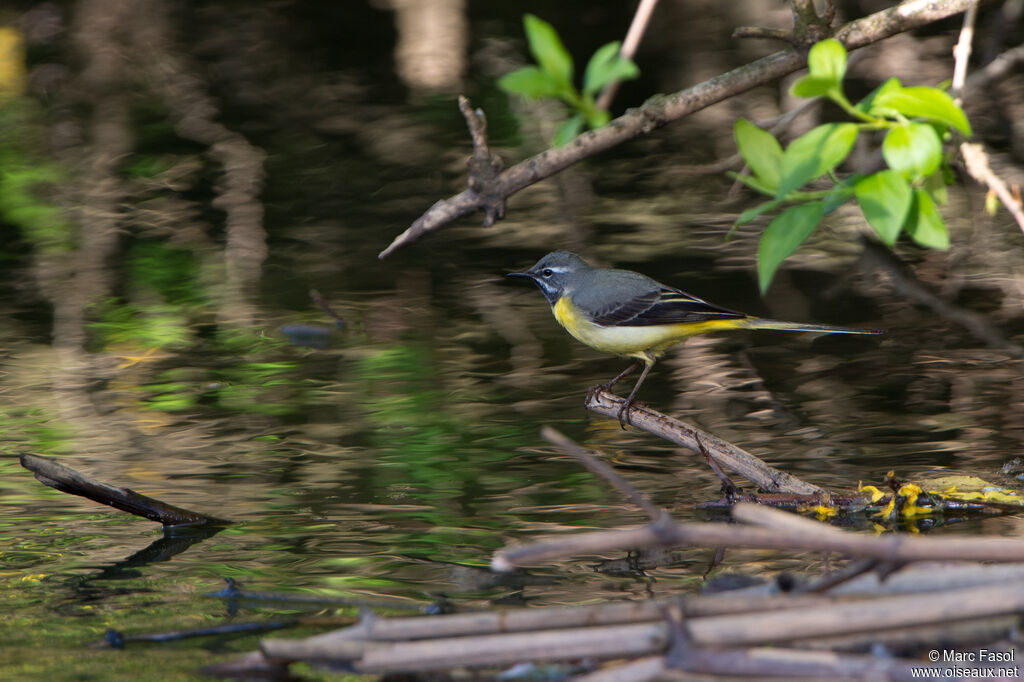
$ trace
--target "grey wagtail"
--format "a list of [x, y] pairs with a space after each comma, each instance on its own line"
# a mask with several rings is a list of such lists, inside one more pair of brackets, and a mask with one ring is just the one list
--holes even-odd
[[618, 269], [593, 268], [576, 254], [558, 249], [546, 255], [527, 271], [511, 273], [507, 276], [533, 279], [550, 304], [554, 317], [574, 338], [597, 350], [638, 359], [634, 363], [606, 384], [594, 388], [609, 389], [644, 363], [643, 371], [618, 413], [619, 425], [629, 424], [629, 409], [640, 387], [658, 358], [667, 350], [692, 336], [721, 330], [742, 329], [759, 329], [853, 334], [881, 334], [880, 330], [851, 328], [780, 321], [755, 317], [714, 305], [637, 272]]

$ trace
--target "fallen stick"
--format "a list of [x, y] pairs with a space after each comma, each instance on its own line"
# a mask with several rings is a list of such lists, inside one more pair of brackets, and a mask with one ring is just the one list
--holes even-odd
[[[279, 663], [300, 660], [348, 664], [362, 673], [388, 673], [447, 669], [455, 667], [494, 667], [529, 661], [563, 661], [583, 658], [608, 659], [657, 655], [666, 652], [670, 636], [668, 623], [661, 620], [647, 623], [550, 629], [536, 631], [435, 638], [391, 643], [354, 639], [311, 638], [304, 640], [264, 640], [260, 647], [266, 658]], [[892, 596], [831, 605], [827, 610], [816, 605], [784, 610], [686, 619], [686, 626], [698, 661], [701, 656], [714, 657], [705, 648], [757, 646], [864, 633], [882, 637], [889, 631], [901, 632], [906, 629], [1024, 612], [1024, 582], [932, 593], [927, 600], [918, 595]], [[715, 670], [724, 670], [728, 663], [718, 660]], [[748, 670], [741, 665], [733, 671]], [[806, 664], [797, 661], [797, 669]]]
[[803, 608], [776, 612], [706, 617], [687, 621], [695, 643], [704, 646], [749, 646], [863, 633], [879, 633], [883, 631], [962, 621], [1024, 612], [1024, 581], [1005, 584], [975, 587], [929, 593], [926, 599], [918, 594], [883, 597], [846, 603], [836, 603], [827, 608]]
[[[755, 456], [713, 435], [640, 404], [634, 404], [630, 409], [630, 421], [633, 426], [698, 453], [702, 455], [702, 445], [708, 456], [720, 465], [737, 473], [763, 490], [774, 493], [788, 493], [804, 495], [827, 494], [825, 489], [802, 480], [791, 474], [774, 468]], [[624, 399], [608, 391], [602, 389], [592, 392], [585, 404], [586, 408], [600, 415], [616, 418]]]
[[162, 524], [166, 527], [192, 525], [227, 525], [231, 522], [177, 507], [125, 488], [115, 487], [92, 479], [60, 463], [56, 459], [23, 452], [20, 457], [21, 466], [33, 472], [37, 480], [62, 492], [80, 496]]
[[[389, 642], [549, 630], [593, 626], [621, 625], [662, 621], [666, 610], [672, 605], [678, 606], [689, 618], [802, 608], [824, 608], [834, 601], [831, 597], [816, 596], [798, 597], [786, 595], [750, 595], [737, 596], [722, 594], [607, 603], [598, 605], [512, 610], [433, 616], [389, 618], [367, 617], [358, 624], [300, 640], [289, 640], [320, 649], [329, 649], [336, 643], [357, 640], [372, 642]], [[276, 653], [281, 654], [284, 649], [280, 647]]]
[[508, 571], [518, 566], [536, 565], [580, 555], [598, 555], [651, 548], [712, 547], [798, 551], [834, 551], [848, 556], [873, 558], [892, 563], [929, 560], [961, 561], [964, 557], [995, 562], [1024, 562], [1024, 540], [998, 537], [970, 538], [954, 537], [938, 538], [898, 535], [878, 537], [837, 530], [825, 532], [809, 533], [803, 530], [740, 526], [723, 523], [676, 523], [667, 518], [643, 526], [575, 534], [567, 537], [497, 551], [492, 559], [491, 568], [497, 571]]
[[663, 651], [667, 642], [667, 625], [663, 623], [643, 623], [626, 625], [589, 627], [506, 634], [432, 639], [388, 644], [355, 640], [344, 642], [314, 642], [265, 639], [260, 643], [261, 650], [270, 661], [303, 660], [350, 663], [360, 673], [413, 672], [461, 667], [483, 667], [511, 665], [527, 660], [559, 661], [586, 658], [610, 659], [649, 655]]
[[[964, 600], [1005, 611], [1005, 596], [1019, 594], [1024, 586], [1024, 565], [994, 565], [958, 564], [950, 566], [926, 566], [902, 570], [880, 585], [874, 576], [860, 579], [839, 589], [861, 596], [869, 591], [871, 597], [855, 601], [834, 596], [758, 594], [742, 591], [721, 594], [680, 596], [637, 602], [617, 602], [586, 606], [558, 607], [401, 618], [366, 618], [358, 624], [300, 640], [267, 640], [266, 656], [258, 652], [216, 667], [231, 671], [274, 665], [276, 670], [296, 660], [358, 660], [371, 648], [380, 649], [382, 644], [434, 639], [435, 648], [455, 638], [464, 644], [475, 636], [515, 633], [551, 637], [560, 629], [633, 624], [662, 624], [669, 608], [679, 608], [697, 632], [697, 645], [715, 641], [720, 646], [736, 646], [731, 637], [734, 623], [752, 619], [756, 624], [739, 628], [737, 632], [762, 630], [762, 638], [781, 637], [786, 628], [771, 630], [774, 625], [766, 618], [794, 622], [809, 618], [822, 618], [837, 606], [860, 612], [861, 633], [873, 642], [899, 640], [901, 635], [930, 632], [929, 628], [948, 627], [951, 621], [959, 622], [959, 613], [942, 615], [944, 609], [957, 609]], [[918, 606], [935, 603], [940, 617], [937, 625], [916, 624], [911, 630], [899, 624], [901, 611], [922, 613]], [[907, 671], [898, 660], [884, 677], [867, 677], [871, 679], [908, 679]], [[595, 672], [593, 681], [625, 679], [608, 669]], [[806, 636], [816, 641], [821, 626], [817, 622], [804, 628]], [[854, 625], [848, 610], [832, 622]], [[876, 609], [894, 609], [898, 612], [892, 629], [888, 630], [890, 614]], [[635, 669], [655, 669], [660, 655]], [[984, 619], [972, 622], [998, 623], [996, 618], [984, 613]], [[851, 641], [852, 634], [841, 633], [835, 641]], [[894, 593], [902, 599], [892, 606]], [[748, 655], [765, 655], [749, 649]], [[940, 593], [943, 604], [932, 596]], [[935, 641], [941, 632], [926, 641]], [[628, 664], [620, 674], [628, 674]]]

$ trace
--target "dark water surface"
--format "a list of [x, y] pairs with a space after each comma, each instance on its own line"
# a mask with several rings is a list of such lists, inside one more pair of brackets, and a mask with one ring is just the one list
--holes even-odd
[[[288, 15], [295, 40], [275, 42], [267, 63], [291, 70], [278, 91], [252, 82], [248, 98], [216, 79], [230, 59], [211, 44], [214, 28], [202, 29], [196, 52], [225, 108], [224, 120], [267, 152], [264, 202], [269, 251], [249, 306], [254, 325], [230, 329], [201, 303], [217, 297], [217, 278], [178, 279], [181, 269], [134, 297], [139, 330], [114, 315], [85, 361], [55, 344], [48, 307], [34, 293], [27, 259], [5, 272], [0, 289], [0, 409], [7, 456], [0, 460], [0, 668], [5, 679], [193, 679], [197, 667], [255, 647], [256, 637], [211, 638], [113, 651], [99, 646], [108, 627], [129, 635], [318, 613], [313, 607], [268, 601], [233, 604], [207, 596], [231, 578], [249, 591], [389, 603], [396, 614], [434, 608], [442, 599], [459, 609], [565, 604], [672, 594], [699, 589], [713, 552], [682, 550], [650, 565], [621, 556], [593, 557], [500, 577], [485, 570], [495, 549], [547, 535], [644, 522], [643, 515], [537, 435], [550, 424], [600, 454], [646, 494], [682, 519], [706, 518], [692, 506], [719, 496], [717, 481], [696, 455], [584, 411], [585, 388], [615, 375], [625, 363], [584, 348], [558, 328], [538, 290], [503, 277], [556, 248], [578, 249], [594, 262], [639, 270], [724, 306], [775, 318], [886, 329], [882, 338], [759, 332], [696, 338], [657, 365], [641, 395], [651, 406], [700, 426], [807, 480], [841, 491], [880, 481], [888, 469], [908, 479], [971, 473], [1007, 486], [999, 466], [1024, 450], [1024, 401], [1017, 347], [997, 348], [910, 296], [895, 275], [861, 255], [862, 218], [854, 206], [836, 212], [825, 229], [784, 266], [766, 297], [757, 296], [754, 263], [760, 224], [723, 240], [733, 218], [753, 201], [729, 199], [731, 183], [720, 175], [692, 176], [682, 167], [728, 156], [732, 111], [707, 112], [528, 189], [510, 201], [508, 218], [490, 229], [465, 219], [380, 262], [375, 255], [434, 201], [459, 190], [468, 142], [451, 93], [421, 94], [397, 78], [391, 56], [395, 31], [392, 13], [364, 7], [347, 18], [308, 8]], [[929, 289], [1020, 344], [1021, 236], [1007, 219], [981, 216], [976, 197], [954, 188], [946, 213], [955, 245], [947, 255], [902, 244], [898, 253]], [[180, 551], [152, 524], [46, 488], [17, 464], [21, 450], [55, 456], [92, 477], [236, 522]], [[517, 17], [530, 6], [485, 11], [474, 2], [466, 91], [490, 116], [493, 138], [512, 162], [543, 146], [532, 115], [493, 90], [494, 63], [522, 55]], [[645, 93], [681, 88], [747, 56], [709, 51], [674, 64], [659, 49], [678, 45], [655, 29], [642, 82], [622, 91], [622, 106], [639, 103]], [[769, 577], [783, 569], [820, 571], [819, 555], [729, 551], [716, 571]], [[583, 53], [622, 34], [628, 12], [592, 11], [567, 38]], [[1010, 516], [938, 531], [1016, 535], [1021, 521]], [[112, 271], [121, 282], [147, 257], [147, 240], [138, 236]], [[315, 325], [330, 337], [322, 348], [288, 335], [292, 325]], [[270, 32], [280, 8], [254, 13], [248, 30]], [[341, 330], [309, 297], [316, 288], [346, 322]], [[322, 612], [356, 616], [357, 607], [323, 607]], [[772, 97], [754, 92], [744, 101], [753, 108]], [[173, 140], [156, 140], [158, 151], [176, 153]], [[607, 37], [591, 46], [586, 31]]]

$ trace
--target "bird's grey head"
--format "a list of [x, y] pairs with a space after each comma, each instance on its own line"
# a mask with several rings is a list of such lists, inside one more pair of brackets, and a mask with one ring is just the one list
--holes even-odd
[[541, 290], [551, 305], [554, 305], [564, 292], [573, 276], [591, 269], [590, 266], [576, 254], [561, 249], [547, 254], [528, 270], [523, 272], [509, 273], [509, 277], [531, 278]]

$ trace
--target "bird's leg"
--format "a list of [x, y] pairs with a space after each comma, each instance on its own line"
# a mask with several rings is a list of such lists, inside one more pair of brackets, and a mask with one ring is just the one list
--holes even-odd
[[630, 423], [629, 410], [638, 391], [654, 364], [655, 359], [648, 355], [645, 366], [641, 374], [628, 397], [618, 411], [618, 418], [621, 428], [625, 430], [625, 424]]
[[610, 381], [602, 386], [605, 390], [609, 390], [619, 381], [639, 368], [643, 361], [641, 360], [637, 360], [629, 366]]
[[599, 391], [609, 391], [619, 381], [626, 376], [630, 374], [640, 367], [642, 360], [637, 360], [607, 383], [591, 386], [588, 390], [586, 402], [588, 403], [592, 401], [594, 395]]

